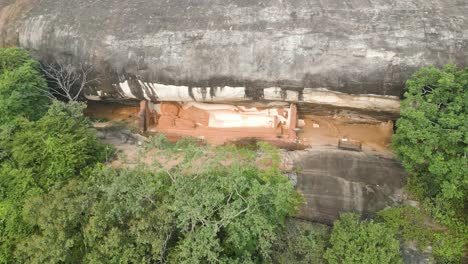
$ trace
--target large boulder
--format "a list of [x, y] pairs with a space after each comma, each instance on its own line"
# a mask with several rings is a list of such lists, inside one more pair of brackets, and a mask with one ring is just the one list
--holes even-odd
[[394, 159], [361, 152], [341, 150], [332, 148], [323, 147], [299, 151], [289, 152], [286, 157], [289, 162], [295, 163], [297, 170], [297, 188], [304, 196], [305, 204], [301, 207], [299, 217], [309, 220], [330, 224], [339, 217], [342, 212], [357, 212], [369, 216], [380, 210], [404, 201], [406, 196], [403, 190], [406, 174], [401, 165]]
[[240, 88], [238, 94], [230, 90], [223, 95], [260, 100], [273, 90], [265, 91], [261, 88], [276, 87], [282, 89], [281, 96], [287, 99], [289, 91], [293, 91], [294, 100], [303, 100], [303, 88], [321, 88], [351, 94], [401, 95], [404, 82], [415, 69], [430, 64], [440, 65], [450, 62], [468, 66], [468, 2], [461, 0], [204, 0], [86, 0], [73, 1], [52, 0], [0, 0], [0, 46], [18, 45], [30, 50], [41, 60], [77, 65], [82, 64], [93, 65], [101, 80], [100, 85], [86, 90], [89, 99], [131, 97], [142, 99], [179, 98], [181, 91], [192, 97], [212, 97], [223, 93], [223, 86]]

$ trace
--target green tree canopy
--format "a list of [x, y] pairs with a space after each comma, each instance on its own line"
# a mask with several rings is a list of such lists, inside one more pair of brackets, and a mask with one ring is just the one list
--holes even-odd
[[47, 112], [42, 118], [35, 122], [25, 121], [20, 126], [20, 131], [13, 136], [11, 144], [11, 159], [21, 168], [28, 168], [32, 169], [35, 175], [37, 184], [43, 188], [47, 188], [53, 185], [53, 184], [78, 175], [80, 171], [90, 165], [106, 159], [106, 151], [105, 146], [97, 141], [95, 132], [90, 130], [88, 120], [83, 114], [84, 104], [76, 102], [63, 103], [55, 100]]
[[324, 256], [328, 263], [333, 264], [339, 264], [343, 263], [352, 264], [354, 263], [359, 264], [365, 263], [374, 264], [389, 264], [402, 263], [402, 258], [400, 254], [400, 243], [394, 236], [394, 232], [383, 224], [371, 221], [365, 222], [360, 221], [358, 215], [349, 213], [341, 216], [334, 224], [330, 239], [331, 247], [326, 252]]
[[0, 48], [0, 124], [4, 125], [12, 122], [19, 117], [25, 117], [31, 120], [35, 120], [41, 117], [46, 112], [49, 100], [42, 91], [47, 89], [47, 84], [40, 71], [38, 63], [30, 57], [26, 51], [16, 48]]
[[430, 219], [422, 213], [420, 209], [406, 205], [402, 205], [392, 208], [388, 208], [378, 212], [378, 216], [386, 226], [393, 230], [404, 243], [416, 245], [419, 250], [425, 250], [429, 244], [432, 248], [432, 254], [437, 263], [460, 263], [465, 253], [465, 247], [467, 235], [466, 229], [464, 230], [459, 228], [455, 229], [442, 229], [434, 226]]
[[[159, 263], [166, 261], [173, 263], [257, 263], [270, 260], [272, 246], [285, 219], [296, 211], [300, 198], [289, 181], [278, 172], [277, 165], [262, 169], [257, 166], [257, 155], [254, 151], [237, 150], [233, 148], [218, 148], [214, 150], [189, 139], [173, 145], [160, 138], [153, 141], [161, 148], [156, 153], [153, 148], [143, 154], [146, 160], [150, 154], [158, 160], [150, 164], [139, 164], [135, 167], [115, 169], [100, 167], [88, 173], [89, 177], [84, 181], [72, 180], [66, 186], [56, 189], [50, 193], [30, 200], [25, 213], [31, 223], [39, 228], [39, 232], [31, 238], [24, 240], [16, 253], [21, 261], [31, 263], [84, 263]], [[179, 161], [176, 166], [169, 168], [165, 166], [168, 161]], [[272, 150], [262, 147], [265, 156]]]
[[405, 98], [402, 102], [401, 111], [401, 117], [397, 122], [397, 131], [393, 138], [393, 148], [402, 161], [404, 166], [410, 174], [409, 184], [410, 190], [420, 198], [431, 204], [433, 215], [447, 222], [452, 222], [461, 216], [467, 204], [468, 190], [468, 69], [459, 70], [451, 64], [442, 69], [438, 69], [434, 67], [423, 68], [414, 74], [411, 79], [407, 80]]
[[273, 263], [282, 264], [288, 264], [292, 263], [297, 264], [316, 264], [327, 263], [323, 257], [325, 250], [329, 240], [329, 232], [330, 228], [328, 226], [303, 220], [293, 218], [289, 218], [278, 239], [275, 242], [272, 257]]
[[82, 113], [83, 105], [75, 102], [67, 104], [55, 101], [45, 115], [36, 122], [27, 120], [20, 122], [17, 129], [4, 143], [6, 155], [0, 165], [0, 263], [11, 263], [11, 255], [17, 242], [28, 237], [34, 230], [34, 226], [24, 221], [22, 211], [26, 199], [48, 192], [53, 187], [62, 184], [65, 180], [81, 175], [81, 172], [97, 163], [105, 160], [106, 152], [106, 147], [98, 142], [94, 133], [89, 130], [88, 122]]

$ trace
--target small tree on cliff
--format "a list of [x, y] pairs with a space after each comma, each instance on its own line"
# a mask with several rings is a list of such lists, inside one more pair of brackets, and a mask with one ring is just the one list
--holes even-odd
[[402, 161], [405, 168], [410, 173], [409, 186], [412, 193], [425, 201], [426, 209], [430, 209], [434, 216], [449, 224], [463, 214], [464, 208], [467, 203], [468, 189], [468, 68], [461, 70], [452, 65], [448, 65], [441, 69], [433, 67], [424, 68], [415, 73], [405, 86], [407, 90], [401, 108], [401, 117], [397, 122], [397, 130], [392, 142], [394, 149]]
[[81, 64], [77, 69], [70, 64], [65, 65], [61, 64], [51, 64], [43, 63], [41, 66], [42, 71], [47, 78], [51, 85], [49, 89], [40, 89], [50, 97], [54, 98], [56, 97], [60, 97], [69, 101], [77, 101], [85, 87], [99, 80], [91, 77], [94, 68]]

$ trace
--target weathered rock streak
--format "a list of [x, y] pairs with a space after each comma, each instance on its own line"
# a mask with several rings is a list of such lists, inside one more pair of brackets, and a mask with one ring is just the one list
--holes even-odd
[[82, 63], [94, 66], [101, 80], [100, 84], [87, 89], [86, 94], [91, 99], [139, 98], [164, 99], [160, 94], [172, 96], [182, 90], [192, 101], [191, 90], [196, 100], [208, 101], [217, 96], [211, 91], [225, 87], [237, 87], [222, 99], [267, 100], [271, 89], [281, 89], [281, 101], [307, 101], [307, 89], [319, 89], [358, 95], [401, 96], [406, 78], [417, 68], [430, 64], [441, 65], [451, 62], [464, 66], [468, 64], [468, 2], [461, 0], [285, 0], [173, 0], [169, 1], [129, 0], [86, 0], [74, 1], [52, 0], [0, 0], [0, 46], [18, 45], [28, 49], [42, 60], [78, 65]]

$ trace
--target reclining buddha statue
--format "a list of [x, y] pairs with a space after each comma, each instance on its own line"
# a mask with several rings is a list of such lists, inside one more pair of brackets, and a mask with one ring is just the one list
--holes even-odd
[[296, 140], [295, 130], [298, 123], [296, 105], [292, 104], [288, 107], [266, 108], [249, 107], [224, 104], [213, 104], [193, 102], [182, 104], [171, 102], [163, 102], [154, 107], [158, 116], [157, 121], [156, 131], [185, 136], [215, 136], [219, 138], [228, 138], [232, 139], [250, 137], [266, 139], [275, 139], [279, 138], [288, 140]]

